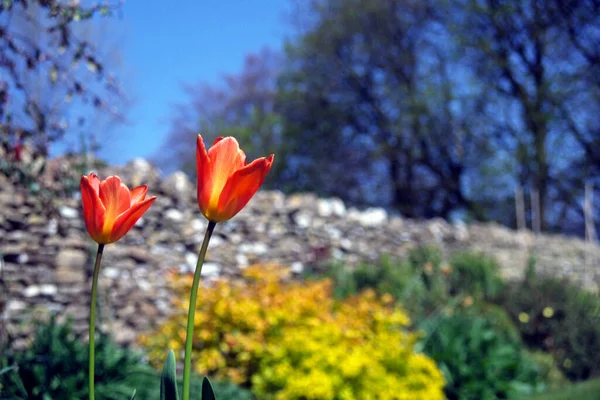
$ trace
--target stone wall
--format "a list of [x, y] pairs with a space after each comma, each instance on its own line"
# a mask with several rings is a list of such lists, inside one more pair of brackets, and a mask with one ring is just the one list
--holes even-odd
[[[322, 268], [328, 259], [336, 259], [350, 266], [362, 261], [376, 261], [380, 254], [403, 255], [409, 248], [424, 244], [437, 244], [446, 254], [465, 249], [481, 251], [495, 256], [501, 264], [503, 275], [508, 278], [521, 278], [530, 254], [535, 254], [539, 271], [557, 276], [566, 276], [591, 289], [596, 289], [600, 280], [600, 247], [577, 239], [558, 236], [535, 236], [528, 232], [516, 232], [494, 224], [451, 225], [442, 220], [417, 221], [388, 216], [383, 209], [356, 210], [337, 199], [320, 199], [310, 194], [286, 196], [278, 192], [261, 191], [233, 220], [218, 225], [210, 245], [203, 274], [209, 281], [223, 275], [232, 275], [252, 263], [273, 262], [288, 265], [297, 273], [309, 268]], [[37, 197], [10, 184], [6, 178], [0, 176], [0, 251], [4, 260], [0, 274], [0, 321], [12, 336], [24, 339], [31, 328], [30, 319], [51, 313], [71, 316], [76, 330], [85, 335], [87, 325], [90, 278], [95, 246], [85, 232], [78, 193], [42, 205]], [[169, 283], [165, 279], [167, 270], [175, 269], [183, 273], [193, 271], [206, 223], [197, 208], [194, 183], [179, 171], [164, 180], [145, 160], [137, 159], [122, 168], [108, 167], [98, 171], [101, 177], [116, 173], [130, 186], [147, 183], [150, 195], [158, 195], [158, 200], [125, 238], [106, 247], [99, 284], [101, 327], [112, 332], [119, 343], [129, 344], [135, 341], [136, 334], [147, 331], [168, 317], [170, 309]], [[74, 172], [63, 166], [60, 170]]]

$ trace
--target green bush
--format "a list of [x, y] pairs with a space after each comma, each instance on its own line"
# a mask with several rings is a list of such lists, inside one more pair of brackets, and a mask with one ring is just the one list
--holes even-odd
[[535, 361], [540, 369], [541, 374], [548, 387], [552, 390], [565, 386], [569, 384], [568, 380], [556, 364], [552, 355], [542, 351], [528, 351], [529, 357]]
[[531, 347], [550, 352], [554, 355], [557, 364], [570, 380], [584, 380], [600, 374], [600, 296], [582, 290], [567, 281], [547, 278], [535, 278], [530, 276], [528, 280], [506, 287], [498, 301], [508, 312], [513, 320], [517, 323], [524, 341]]
[[[11, 350], [4, 352], [0, 358], [0, 399], [23, 400], [27, 399], [56, 400], [84, 399], [88, 397], [88, 345], [75, 337], [68, 324], [59, 324], [52, 318], [49, 322], [40, 326], [30, 347], [20, 351]], [[114, 344], [108, 336], [100, 335], [96, 341], [96, 398], [100, 400], [117, 400], [130, 399], [135, 388], [137, 399], [158, 399], [159, 391], [159, 372], [144, 362], [141, 355], [128, 349], [122, 348]], [[213, 382], [213, 386], [219, 399], [251, 399], [248, 392], [232, 384]], [[197, 378], [193, 382], [192, 389], [194, 393], [201, 393], [201, 379]]]
[[544, 389], [543, 372], [524, 350], [517, 334], [509, 328], [505, 329], [507, 322], [494, 316], [499, 313], [491, 313], [485, 316], [473, 311], [468, 312], [463, 311], [450, 315], [443, 315], [426, 321], [422, 326], [426, 333], [422, 343], [424, 352], [434, 359], [444, 373], [447, 383], [445, 390], [448, 400], [465, 399], [490, 400], [540, 392]]
[[402, 305], [415, 320], [420, 320], [435, 311], [446, 306], [453, 301], [460, 302], [450, 298], [447, 282], [449, 268], [440, 267], [441, 257], [439, 250], [429, 245], [411, 250], [405, 259], [401, 260], [386, 256], [382, 256], [377, 264], [364, 263], [351, 270], [342, 265], [334, 265], [329, 272], [329, 276], [334, 280], [334, 294], [338, 297], [347, 297], [356, 294], [365, 289], [373, 289], [382, 294], [388, 293]]
[[497, 263], [492, 257], [477, 253], [469, 252], [462, 252], [454, 255], [450, 262], [452, 269], [449, 280], [451, 294], [465, 294], [484, 299], [488, 301], [497, 296], [501, 291], [503, 282], [499, 272], [499, 267]]
[[472, 302], [490, 301], [499, 295], [503, 286], [498, 264], [493, 258], [480, 253], [466, 252], [458, 253], [452, 257], [450, 263], [444, 263], [440, 250], [433, 246], [421, 246], [409, 251], [406, 258], [401, 260], [383, 256], [376, 265], [364, 263], [352, 270], [340, 265], [332, 267], [329, 275], [335, 282], [335, 295], [343, 297], [353, 295], [367, 288], [375, 289], [378, 293], [389, 293], [406, 308], [415, 321], [419, 321], [444, 308], [458, 304], [467, 298]]

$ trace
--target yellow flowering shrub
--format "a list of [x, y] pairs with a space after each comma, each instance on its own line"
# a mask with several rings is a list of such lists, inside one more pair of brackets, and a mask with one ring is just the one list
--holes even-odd
[[[432, 400], [443, 399], [444, 378], [431, 359], [413, 350], [418, 336], [408, 330], [409, 319], [405, 312], [395, 307], [391, 296], [378, 296], [371, 290], [341, 302], [333, 299], [331, 282], [327, 280], [299, 282], [286, 279], [289, 272], [281, 267], [266, 265], [246, 268], [240, 281], [221, 281], [199, 293], [195, 324], [193, 367], [196, 372], [250, 386], [260, 399], [397, 399]], [[174, 303], [179, 312], [155, 333], [141, 338], [141, 343], [149, 349], [149, 356], [156, 365], [162, 364], [165, 348], [171, 348], [177, 353], [183, 354], [188, 300], [192, 277], [173, 275], [172, 280], [174, 289], [178, 295]]]

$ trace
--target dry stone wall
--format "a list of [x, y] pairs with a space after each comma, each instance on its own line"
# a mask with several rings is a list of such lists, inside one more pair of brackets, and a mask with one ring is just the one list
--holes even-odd
[[[556, 276], [566, 276], [591, 289], [597, 289], [600, 278], [600, 247], [577, 239], [558, 236], [533, 235], [528, 232], [516, 232], [494, 224], [452, 225], [442, 220], [416, 221], [388, 215], [385, 210], [374, 208], [360, 211], [346, 205], [338, 199], [322, 199], [310, 194], [284, 195], [278, 192], [261, 191], [240, 214], [230, 221], [218, 225], [210, 245], [203, 274], [209, 282], [222, 276], [233, 275], [252, 263], [277, 263], [290, 266], [297, 274], [309, 268], [324, 268], [327, 260], [336, 259], [350, 267], [362, 261], [376, 261], [381, 254], [404, 255], [408, 249], [423, 244], [436, 244], [448, 255], [459, 250], [476, 250], [495, 256], [501, 265], [503, 275], [508, 278], [521, 278], [531, 254], [535, 254], [538, 270]], [[72, 317], [74, 329], [86, 335], [91, 271], [95, 247], [85, 232], [78, 191], [68, 198], [54, 199], [51, 205], [39, 203], [39, 199], [0, 176], [0, 252], [3, 261], [0, 268], [0, 322], [8, 333], [23, 344], [36, 318], [52, 313]], [[111, 332], [119, 343], [128, 344], [135, 342], [137, 334], [150, 330], [169, 316], [171, 294], [165, 272], [174, 269], [182, 273], [193, 272], [197, 254], [207, 223], [197, 209], [195, 187], [182, 172], [176, 172], [163, 180], [148, 162], [138, 158], [122, 168], [108, 167], [98, 171], [100, 175], [118, 174], [131, 187], [145, 182], [149, 187], [149, 194], [159, 198], [127, 236], [105, 249], [99, 287], [101, 328]]]

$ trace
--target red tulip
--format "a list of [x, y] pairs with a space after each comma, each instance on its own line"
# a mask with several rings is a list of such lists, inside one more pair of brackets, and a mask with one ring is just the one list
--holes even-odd
[[196, 158], [197, 176], [198, 182], [197, 190], [199, 207], [202, 213], [211, 222], [221, 222], [229, 219], [236, 215], [249, 201], [259, 189], [271, 167], [274, 156], [262, 157], [246, 165], [246, 155], [239, 147], [238, 141], [234, 137], [217, 138], [207, 153], [202, 137], [198, 135], [197, 139]]
[[117, 241], [128, 232], [155, 201], [156, 197], [145, 199], [147, 191], [147, 186], [143, 185], [130, 190], [123, 184], [118, 176], [111, 176], [102, 181], [93, 173], [88, 176], [82, 176], [80, 183], [80, 187], [82, 195], [84, 218], [87, 230], [94, 241], [100, 244], [109, 244]]

